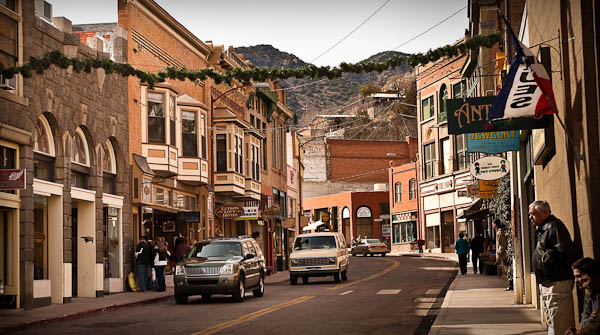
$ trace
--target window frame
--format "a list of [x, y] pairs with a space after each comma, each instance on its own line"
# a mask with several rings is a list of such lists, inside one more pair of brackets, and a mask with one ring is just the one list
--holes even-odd
[[417, 197], [417, 193], [416, 180], [415, 178], [411, 178], [409, 181], [409, 200], [415, 200]]
[[[467, 141], [466, 134], [454, 135], [454, 142], [455, 162], [456, 171], [468, 170], [469, 166], [469, 154], [467, 148]], [[463, 149], [459, 150], [459, 142], [462, 146]], [[462, 138], [462, 140], [459, 139]]]
[[[181, 149], [182, 157], [197, 158], [199, 153], [198, 146], [198, 112], [194, 110], [182, 109], [181, 112], [181, 132], [180, 136], [181, 140]], [[185, 121], [190, 121], [192, 120], [183, 116], [188, 114], [193, 115], [193, 122], [189, 122], [189, 124], [193, 124], [193, 132], [186, 132], [185, 130], [184, 123], [188, 123]], [[188, 143], [191, 140], [193, 143], [194, 154], [192, 151], [187, 152], [186, 150]], [[191, 151], [191, 148], [187, 149]]]
[[[147, 142], [150, 143], [162, 144], [166, 144], [167, 136], [167, 112], [165, 109], [166, 105], [165, 96], [167, 93], [166, 91], [158, 90], [147, 90], [146, 95], [146, 118]], [[154, 104], [160, 104], [156, 101], [151, 101], [150, 96], [154, 94], [162, 96], [162, 101], [159, 103], [162, 104], [162, 116], [155, 116], [150, 113]], [[159, 134], [162, 138], [155, 137], [151, 137], [151, 134]], [[158, 132], [156, 129], [151, 129], [151, 127], [159, 127], [159, 125], [162, 125]], [[151, 123], [151, 119], [157, 121]], [[162, 122], [159, 120], [162, 119]]]
[[110, 140], [105, 141], [106, 150], [101, 147], [103, 157], [101, 157], [102, 163], [104, 159], [104, 155], [107, 155], [112, 162], [108, 170], [104, 169], [103, 162], [102, 164], [103, 194], [104, 193], [116, 195], [116, 180], [117, 166], [116, 155], [114, 149]]
[[402, 201], [402, 183], [400, 182], [396, 182], [394, 185], [394, 203], [401, 203]]
[[[226, 134], [216, 134], [215, 141], [215, 146], [216, 164], [215, 169], [216, 167], [216, 172], [227, 172], [227, 160], [228, 156], [227, 143], [227, 138]], [[220, 145], [222, 146], [220, 149]]]
[[[431, 95], [421, 100], [421, 121], [427, 121], [434, 118], [435, 117], [434, 100], [434, 95]], [[429, 106], [430, 112], [430, 113], [429, 117], [425, 118], [425, 114], [424, 105], [426, 101], [429, 101], [430, 107]]]
[[[423, 151], [424, 155], [423, 156], [424, 162], [423, 166], [424, 170], [423, 173], [424, 179], [429, 179], [435, 177], [435, 169], [434, 167], [436, 155], [435, 150], [435, 142], [429, 142], [431, 143], [424, 144], [423, 147]], [[431, 170], [431, 174], [427, 173], [428, 168], [429, 166]], [[428, 148], [429, 150], [430, 157], [428, 157]]]
[[[440, 140], [440, 150], [441, 154], [440, 155], [441, 159], [440, 160], [441, 164], [440, 169], [440, 175], [445, 175], [450, 174], [452, 173], [451, 162], [451, 156], [450, 138], [448, 137]], [[446, 144], [446, 147], [443, 146]]]
[[[7, 67], [14, 66], [18, 66], [23, 64], [23, 28], [22, 5], [22, 1], [18, 0], [14, 0], [14, 8], [10, 8], [6, 6], [0, 5], [0, 15], [6, 16], [8, 20], [11, 20], [15, 22], [15, 37], [14, 44], [15, 50], [13, 55], [3, 51], [0, 51], [0, 53], [5, 54], [9, 58], [14, 59], [14, 64], [6, 64]], [[1, 96], [18, 103], [26, 105], [26, 101], [23, 100], [23, 95], [22, 74], [15, 74], [16, 80], [16, 86], [14, 90], [0, 90]]]

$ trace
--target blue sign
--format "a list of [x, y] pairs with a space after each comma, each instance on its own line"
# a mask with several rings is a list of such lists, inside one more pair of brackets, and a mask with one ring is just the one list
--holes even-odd
[[508, 130], [506, 131], [485, 132], [471, 133], [467, 134], [467, 148], [468, 152], [476, 152], [494, 154], [510, 151], [518, 151], [520, 148], [520, 130]]

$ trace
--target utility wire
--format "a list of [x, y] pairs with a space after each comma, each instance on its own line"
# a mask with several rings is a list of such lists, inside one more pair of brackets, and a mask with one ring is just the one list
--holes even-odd
[[318, 56], [310, 61], [310, 63], [312, 63], [336, 47], [361, 27], [370, 19], [376, 14], [392, 0], [387, 0], [361, 23], [349, 33], [331, 47], [326, 50]]

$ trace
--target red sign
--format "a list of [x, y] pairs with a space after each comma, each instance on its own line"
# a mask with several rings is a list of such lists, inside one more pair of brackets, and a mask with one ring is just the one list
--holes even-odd
[[231, 219], [239, 217], [243, 215], [244, 211], [243, 207], [234, 205], [222, 205], [217, 208], [215, 212], [215, 215], [221, 218], [226, 219]]
[[0, 190], [10, 190], [25, 189], [26, 185], [25, 181], [26, 173], [26, 169], [0, 169]]

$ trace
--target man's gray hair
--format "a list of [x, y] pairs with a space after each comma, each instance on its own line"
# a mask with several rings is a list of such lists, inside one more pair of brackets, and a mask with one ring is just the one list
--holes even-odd
[[551, 209], [549, 203], [545, 200], [536, 200], [529, 205], [529, 207], [532, 207], [537, 210], [538, 209], [542, 209], [540, 210], [544, 211], [548, 213], [551, 213]]

